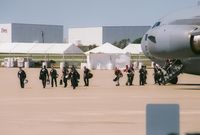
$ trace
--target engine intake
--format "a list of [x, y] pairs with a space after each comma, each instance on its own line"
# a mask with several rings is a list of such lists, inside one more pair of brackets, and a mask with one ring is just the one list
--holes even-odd
[[200, 35], [192, 35], [190, 39], [190, 43], [191, 49], [193, 52], [193, 53], [198, 54], [200, 54]]

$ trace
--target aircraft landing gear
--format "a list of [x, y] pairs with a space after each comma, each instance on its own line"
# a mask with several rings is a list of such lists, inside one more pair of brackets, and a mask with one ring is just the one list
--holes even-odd
[[176, 77], [174, 78], [168, 82], [172, 83], [170, 84], [177, 84], [178, 80], [178, 77]]

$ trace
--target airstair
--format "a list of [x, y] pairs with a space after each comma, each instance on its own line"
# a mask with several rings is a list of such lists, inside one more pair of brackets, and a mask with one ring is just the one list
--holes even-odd
[[181, 72], [182, 74], [183, 66], [183, 65], [180, 60], [175, 60], [167, 67], [169, 68], [163, 68], [161, 69], [163, 73], [163, 79], [162, 84], [164, 85], [168, 83], [170, 83], [174, 80], [172, 79], [177, 79], [177, 77]]

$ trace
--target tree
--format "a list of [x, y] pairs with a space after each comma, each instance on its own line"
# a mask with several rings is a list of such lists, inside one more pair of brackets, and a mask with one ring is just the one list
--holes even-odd
[[141, 43], [142, 37], [136, 39], [131, 43], [140, 44]]
[[88, 51], [96, 47], [98, 46], [95, 44], [87, 46], [77, 46], [84, 52]]
[[116, 41], [112, 44], [122, 49], [126, 47], [130, 42], [130, 41], [129, 37], [128, 39], [123, 39], [120, 41], [118, 42]]

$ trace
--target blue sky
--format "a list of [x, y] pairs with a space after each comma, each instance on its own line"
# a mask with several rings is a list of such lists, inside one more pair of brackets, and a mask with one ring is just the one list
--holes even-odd
[[15, 23], [48, 24], [53, 24], [64, 25], [65, 30], [65, 34], [68, 27], [76, 27], [99, 26], [127, 26], [138, 25], [136, 26], [145, 25], [151, 25], [158, 19], [175, 11], [189, 7], [196, 6], [197, 4], [197, 0], [0, 0], [0, 23]]

